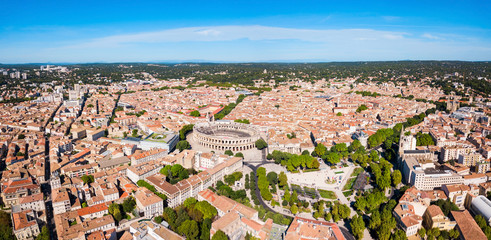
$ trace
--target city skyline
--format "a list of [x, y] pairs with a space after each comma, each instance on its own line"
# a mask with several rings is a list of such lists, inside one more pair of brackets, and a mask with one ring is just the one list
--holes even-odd
[[110, 1], [102, 3], [88, 2], [84, 4], [55, 2], [39, 6], [27, 0], [23, 3], [6, 2], [3, 9], [9, 9], [0, 18], [0, 63], [67, 62], [73, 63], [94, 62], [159, 62], [170, 61], [249, 62], [301, 62], [356, 61], [425, 60], [444, 60], [489, 61], [491, 54], [491, 22], [488, 14], [491, 4], [476, 1], [463, 3], [438, 1], [408, 6], [398, 5], [385, 1], [374, 3], [357, 2], [339, 3], [312, 1], [299, 3], [287, 1], [280, 4], [269, 2], [236, 2], [232, 4], [225, 4], [217, 1], [204, 4], [196, 2], [177, 3], [173, 2], [118, 3]]

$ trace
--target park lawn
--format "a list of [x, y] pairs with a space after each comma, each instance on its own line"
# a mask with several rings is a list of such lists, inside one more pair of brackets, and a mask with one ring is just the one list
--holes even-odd
[[351, 173], [351, 177], [355, 176], [354, 177], [358, 176], [362, 171], [363, 173], [363, 168], [355, 168], [352, 174]]
[[343, 195], [346, 197], [348, 197], [352, 195], [353, 194], [353, 190], [351, 190], [343, 192]]
[[321, 196], [322, 197], [328, 199], [337, 199], [337, 195], [332, 191], [325, 190], [319, 189], [318, 190], [318, 191]]
[[303, 172], [310, 172], [321, 171], [318, 169], [307, 169], [303, 170]]
[[316, 199], [317, 197], [317, 193], [315, 189], [313, 188], [304, 187], [304, 192], [303, 196], [305, 197], [307, 196], [313, 199]]
[[347, 182], [343, 188], [343, 191], [347, 190], [351, 190], [353, 186], [356, 179], [357, 178], [350, 178]]
[[302, 187], [298, 186], [300, 185], [291, 184], [291, 189], [292, 191], [296, 191], [297, 193], [298, 194], [303, 195], [303, 192]]

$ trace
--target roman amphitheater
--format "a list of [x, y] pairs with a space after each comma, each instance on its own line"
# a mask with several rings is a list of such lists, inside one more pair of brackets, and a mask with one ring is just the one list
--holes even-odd
[[202, 146], [210, 149], [222, 151], [229, 150], [234, 151], [242, 151], [256, 148], [255, 147], [255, 143], [260, 137], [259, 131], [255, 126], [246, 124], [231, 122], [227, 122], [203, 122], [195, 124], [193, 130], [193, 141]]

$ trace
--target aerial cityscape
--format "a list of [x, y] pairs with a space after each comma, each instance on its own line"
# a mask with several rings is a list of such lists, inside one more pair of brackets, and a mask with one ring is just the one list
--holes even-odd
[[201, 240], [352, 240], [371, 239], [392, 240], [491, 239], [491, 61], [491, 4], [477, 1], [457, 3], [435, 1], [423, 6], [407, 6], [388, 1], [341, 3], [313, 1], [276, 3], [267, 1], [202, 2], [124, 1], [35, 3], [27, 1], [1, 3], [8, 10], [0, 18], [0, 240], [178, 240], [182, 239]]

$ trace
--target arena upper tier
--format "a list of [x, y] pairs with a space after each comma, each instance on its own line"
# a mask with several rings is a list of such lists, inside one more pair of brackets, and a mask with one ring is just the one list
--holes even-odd
[[223, 150], [241, 151], [255, 148], [255, 143], [260, 137], [259, 131], [255, 126], [246, 124], [231, 122], [202, 122], [194, 125], [193, 132], [193, 140], [204, 147], [216, 150]]

